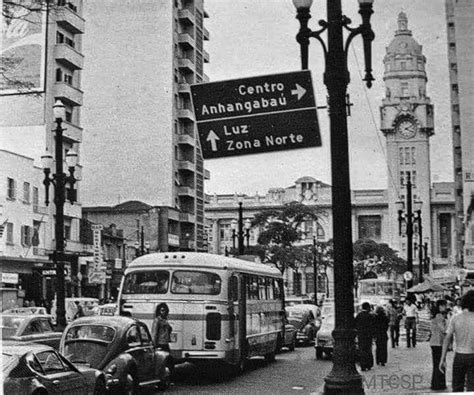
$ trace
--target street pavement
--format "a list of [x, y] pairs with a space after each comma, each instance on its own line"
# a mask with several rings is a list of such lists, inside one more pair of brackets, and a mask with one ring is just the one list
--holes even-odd
[[[360, 372], [363, 377], [363, 381], [366, 394], [403, 394], [446, 393], [450, 393], [451, 387], [452, 367], [453, 351], [449, 352], [447, 358], [447, 383], [448, 389], [444, 391], [433, 391], [430, 389], [432, 370], [432, 364], [431, 349], [428, 341], [418, 342], [416, 348], [407, 348], [405, 343], [401, 341], [400, 347], [392, 348], [389, 343], [388, 356], [388, 363], [384, 366], [379, 366], [375, 365], [370, 371]], [[312, 394], [322, 394], [324, 386], [322, 385]], [[375, 356], [375, 346], [374, 348], [374, 358]]]

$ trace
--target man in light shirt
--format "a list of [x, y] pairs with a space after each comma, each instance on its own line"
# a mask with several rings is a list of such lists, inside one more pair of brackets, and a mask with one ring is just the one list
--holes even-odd
[[407, 348], [410, 348], [411, 346], [416, 347], [416, 327], [418, 320], [418, 310], [416, 306], [413, 302], [411, 298], [407, 298], [406, 303], [403, 308], [404, 312], [405, 320], [406, 336], [407, 344]]
[[439, 367], [440, 371], [445, 371], [446, 367], [446, 355], [450, 344], [455, 336], [456, 347], [453, 361], [452, 386], [453, 392], [463, 392], [466, 386], [467, 391], [474, 391], [474, 290], [470, 290], [462, 297], [461, 302], [462, 312], [453, 316], [449, 322], [447, 331], [443, 346]]

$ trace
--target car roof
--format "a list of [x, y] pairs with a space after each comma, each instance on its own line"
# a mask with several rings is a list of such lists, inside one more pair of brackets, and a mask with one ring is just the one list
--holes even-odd
[[105, 316], [96, 315], [92, 316], [81, 317], [76, 319], [69, 324], [69, 327], [81, 325], [102, 325], [111, 326], [116, 328], [120, 328], [124, 326], [132, 324], [133, 323], [142, 322], [134, 318], [123, 316]]
[[39, 318], [51, 318], [51, 315], [45, 314], [37, 314], [17, 313], [10, 313], [4, 314], [2, 313], [1, 315], [2, 319], [3, 317], [22, 318], [28, 319]]
[[29, 352], [33, 352], [35, 353], [43, 351], [55, 350], [52, 347], [45, 345], [37, 343], [30, 343], [11, 341], [2, 341], [2, 353], [8, 355], [23, 355]]

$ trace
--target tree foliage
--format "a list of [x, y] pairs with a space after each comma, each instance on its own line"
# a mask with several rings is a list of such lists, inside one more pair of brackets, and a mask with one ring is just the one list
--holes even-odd
[[258, 239], [258, 243], [265, 252], [265, 261], [274, 263], [283, 273], [288, 267], [293, 268], [312, 262], [312, 254], [308, 249], [301, 246], [295, 246], [295, 243], [301, 240], [305, 237], [305, 233], [301, 229], [301, 225], [306, 221], [318, 221], [324, 214], [320, 209], [295, 202], [284, 205], [281, 209], [264, 210], [256, 214], [252, 222], [252, 226], [257, 227], [261, 230]]

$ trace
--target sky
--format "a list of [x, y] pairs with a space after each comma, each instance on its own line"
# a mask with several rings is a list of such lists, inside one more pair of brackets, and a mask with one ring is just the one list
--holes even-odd
[[[430, 140], [431, 170], [431, 182], [453, 181], [447, 45], [444, 0], [375, 0], [371, 23], [376, 36], [372, 46], [373, 56], [372, 65], [375, 81], [372, 89], [367, 89], [362, 81], [365, 67], [361, 36], [356, 37], [353, 41], [349, 52], [349, 70], [351, 78], [348, 90], [352, 104], [351, 115], [348, 119], [351, 183], [351, 189], [387, 188], [387, 170], [385, 150], [385, 139], [379, 128], [379, 108], [385, 92], [383, 81], [383, 57], [397, 27], [397, 15], [402, 11], [408, 15], [408, 26], [417, 42], [423, 46], [423, 52], [427, 60], [426, 69], [428, 78], [427, 91], [435, 110], [435, 133]], [[205, 72], [212, 81], [216, 81], [282, 73], [301, 70], [299, 46], [295, 39], [299, 26], [292, 0], [205, 0], [205, 8], [210, 17], [204, 21], [210, 35], [210, 40], [205, 42], [205, 49], [210, 55], [210, 63], [205, 64]], [[211, 172], [211, 179], [206, 181], [205, 190], [209, 194], [244, 193], [252, 195], [256, 193], [265, 194], [271, 187], [289, 187], [301, 176], [311, 176], [331, 185], [331, 176], [328, 115], [326, 110], [317, 110], [323, 143], [320, 147], [206, 160], [205, 167]], [[324, 66], [323, 50], [317, 40], [312, 39], [309, 52], [309, 63], [318, 107], [326, 104], [327, 90], [322, 81]], [[326, 18], [326, 1], [315, 0], [312, 6], [309, 27], [314, 30], [319, 29], [318, 21]], [[356, 0], [342, 0], [343, 13], [352, 20], [352, 26], [358, 26], [361, 21]]]

